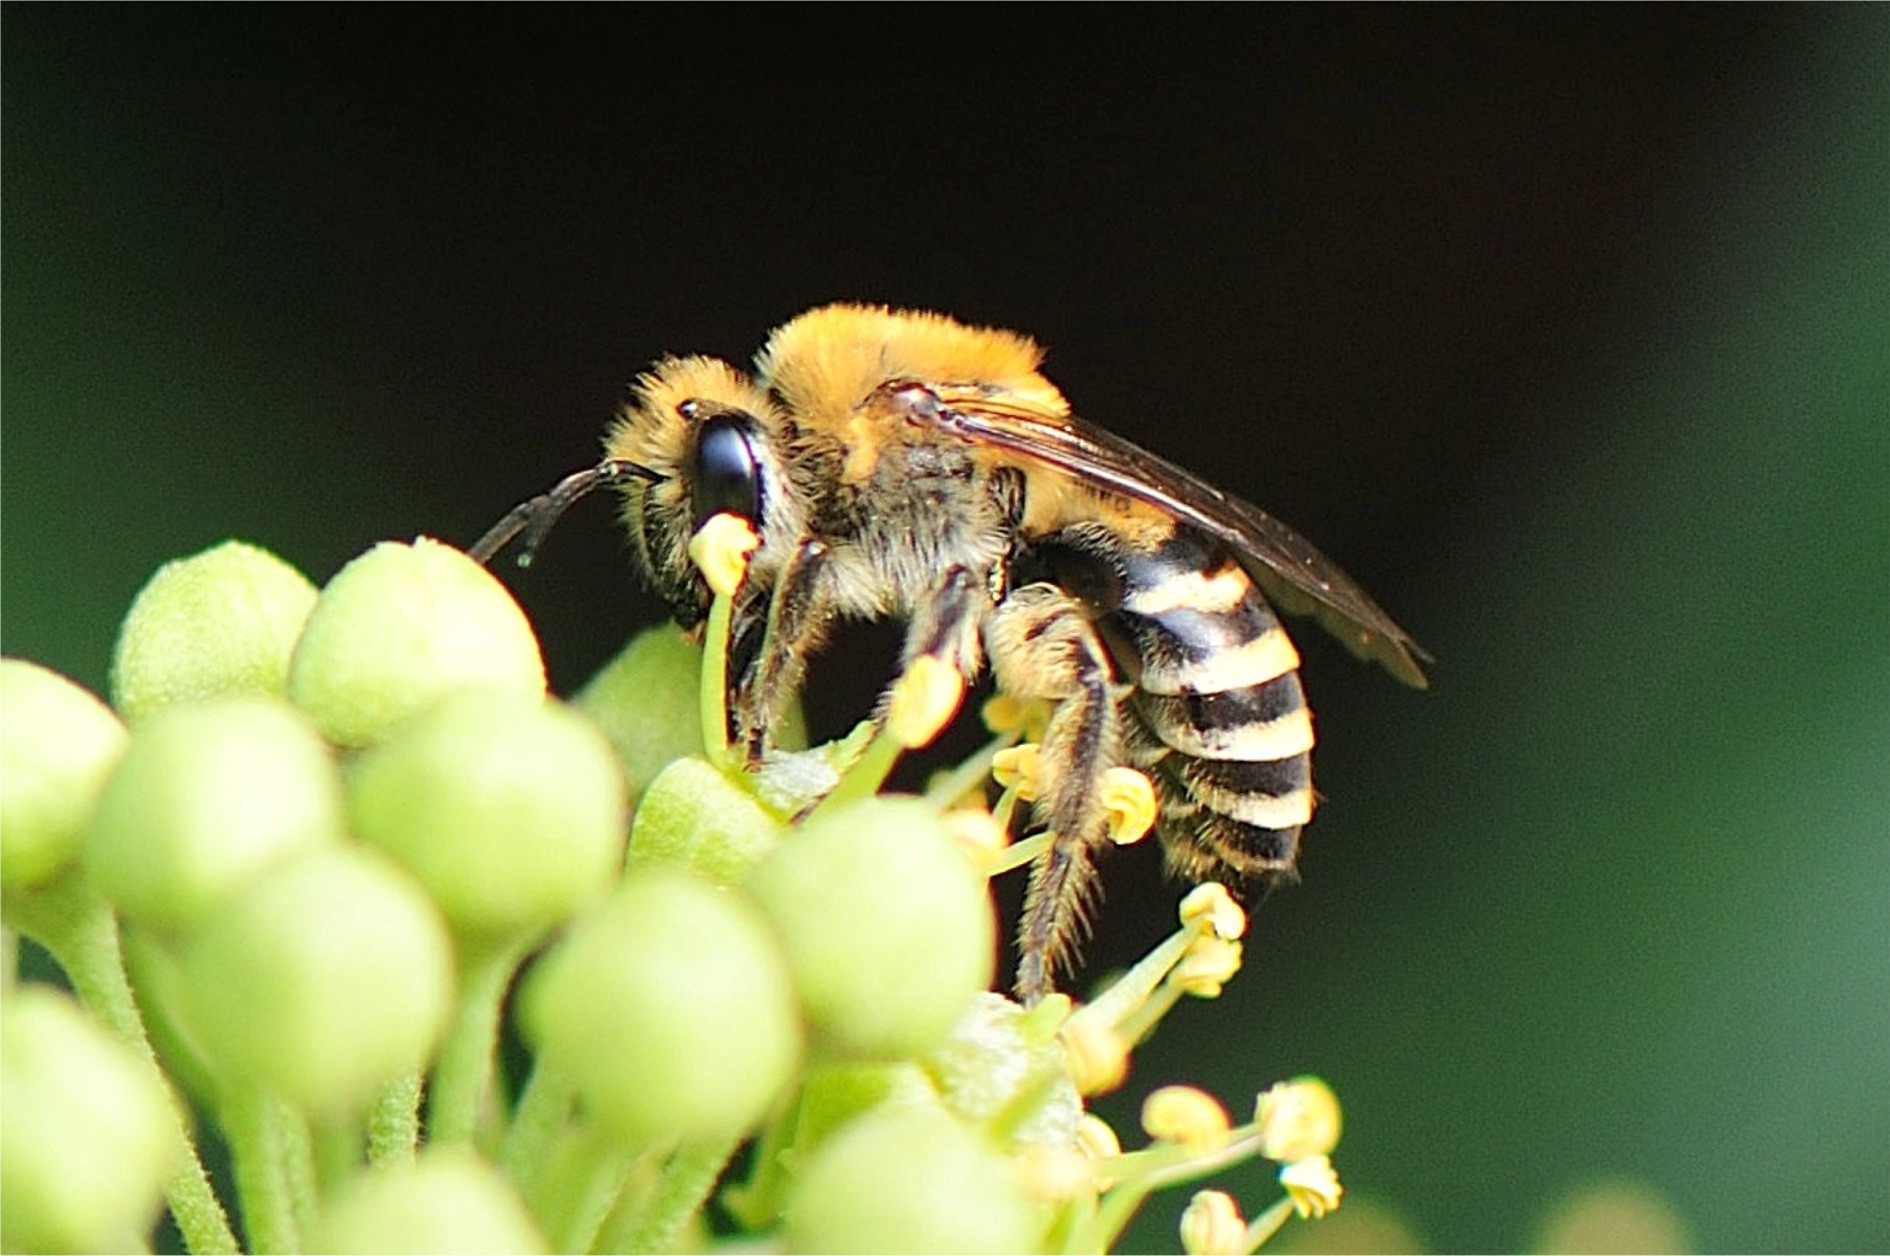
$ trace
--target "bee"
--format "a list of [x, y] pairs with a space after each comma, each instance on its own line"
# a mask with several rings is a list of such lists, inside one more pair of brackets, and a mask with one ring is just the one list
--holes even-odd
[[770, 750], [769, 734], [832, 625], [844, 619], [904, 621], [903, 666], [930, 654], [972, 679], [989, 667], [999, 691], [1048, 703], [1036, 821], [1055, 835], [1031, 871], [1019, 933], [1018, 994], [1039, 999], [1073, 961], [1096, 887], [1095, 853], [1107, 838], [1099, 785], [1108, 768], [1133, 764], [1152, 779], [1159, 803], [1157, 830], [1172, 874], [1263, 885], [1294, 877], [1300, 834], [1315, 809], [1309, 757], [1315, 740], [1295, 648], [1274, 612], [1310, 613], [1361, 656], [1422, 688], [1424, 651], [1364, 591], [1289, 527], [1183, 469], [1078, 417], [1039, 369], [1043, 353], [1030, 338], [929, 313], [838, 303], [807, 312], [773, 331], [748, 373], [711, 357], [668, 357], [643, 374], [605, 440], [606, 458], [509, 514], [472, 551], [483, 562], [522, 530], [528, 554], [566, 505], [604, 484], [618, 486], [641, 569], [685, 629], [704, 620], [711, 594], [686, 552], [691, 535], [711, 516], [728, 511], [751, 523], [760, 540], [733, 603], [726, 707], [730, 742], [754, 765]]

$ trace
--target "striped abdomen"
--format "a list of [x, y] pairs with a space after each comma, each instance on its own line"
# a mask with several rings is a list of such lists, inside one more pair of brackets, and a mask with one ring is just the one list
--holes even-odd
[[1161, 800], [1160, 832], [1171, 869], [1196, 881], [1233, 874], [1246, 878], [1275, 879], [1293, 873], [1300, 830], [1310, 819], [1314, 804], [1309, 764], [1314, 732], [1297, 672], [1299, 656], [1271, 609], [1243, 569], [1218, 547], [1196, 535], [1180, 531], [1150, 552], [1112, 554], [1121, 582], [1098, 625], [1135, 690], [1128, 701], [1131, 755], [1155, 779]]

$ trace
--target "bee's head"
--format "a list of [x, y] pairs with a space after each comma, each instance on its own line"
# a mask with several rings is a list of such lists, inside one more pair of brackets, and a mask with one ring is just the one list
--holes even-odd
[[608, 457], [628, 460], [648, 469], [649, 478], [626, 481], [624, 516], [649, 579], [683, 627], [691, 627], [705, 616], [710, 593], [687, 553], [688, 542], [700, 525], [717, 513], [732, 513], [751, 523], [763, 543], [752, 560], [757, 566], [775, 562], [800, 533], [800, 517], [781, 458], [783, 420], [768, 394], [727, 363], [710, 357], [666, 358], [637, 380], [633, 395], [605, 439]]

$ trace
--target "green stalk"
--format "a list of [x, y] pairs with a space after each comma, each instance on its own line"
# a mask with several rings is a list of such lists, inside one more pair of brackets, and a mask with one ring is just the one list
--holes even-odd
[[427, 1134], [429, 1144], [444, 1145], [471, 1144], [492, 1088], [498, 1032], [504, 994], [513, 971], [524, 952], [523, 940], [484, 944], [461, 941], [460, 953], [459, 996], [454, 1023], [434, 1073], [428, 1101]]
[[[5, 896], [5, 915], [11, 924], [44, 948], [62, 968], [82, 1003], [156, 1075], [168, 1096], [174, 1093], [159, 1066], [127, 978], [116, 917], [106, 902], [70, 873], [45, 886]], [[240, 1250], [229, 1220], [206, 1175], [188, 1118], [172, 1100], [177, 1133], [187, 1155], [165, 1186], [166, 1201], [189, 1250], [206, 1256], [227, 1256]]]

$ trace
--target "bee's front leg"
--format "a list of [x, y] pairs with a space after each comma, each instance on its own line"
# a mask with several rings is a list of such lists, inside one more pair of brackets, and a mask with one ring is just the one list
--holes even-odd
[[1054, 834], [1048, 850], [1033, 864], [1018, 940], [1020, 959], [1016, 988], [1020, 999], [1032, 1004], [1051, 991], [1057, 970], [1070, 962], [1086, 928], [1086, 913], [1096, 886], [1092, 851], [1106, 840], [1107, 814], [1099, 799], [1103, 774], [1123, 758], [1117, 687], [1105, 648], [1077, 602], [1055, 584], [1039, 583], [1016, 589], [984, 622], [985, 643], [999, 689], [1018, 697], [1047, 699], [1054, 704], [1039, 753], [1046, 785], [1036, 805], [1037, 818]]
[[808, 655], [820, 646], [834, 618], [832, 598], [825, 577], [831, 550], [823, 543], [811, 537], [801, 543], [776, 576], [763, 613], [757, 597], [754, 611], [731, 632], [731, 665], [728, 672], [726, 705], [729, 715], [731, 744], [740, 748], [750, 766], [758, 762], [769, 743], [769, 735], [801, 682]]

